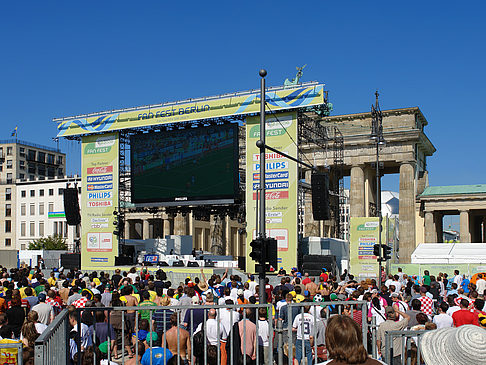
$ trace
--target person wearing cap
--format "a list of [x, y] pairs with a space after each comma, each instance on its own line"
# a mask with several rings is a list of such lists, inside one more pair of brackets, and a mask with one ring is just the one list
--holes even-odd
[[465, 325], [458, 328], [445, 328], [429, 331], [421, 337], [420, 350], [424, 361], [426, 365], [433, 365], [437, 364], [446, 365], [452, 364], [457, 365], [484, 364], [486, 356], [486, 330], [477, 326], [469, 325]]
[[[244, 294], [244, 290], [242, 289], [238, 289], [237, 294], [237, 304], [244, 305], [249, 304], [249, 300], [245, 298]], [[243, 308], [242, 306], [239, 310], [240, 315], [242, 312], [243, 314]]]
[[[376, 342], [379, 354], [383, 357], [385, 350], [385, 335], [387, 331], [403, 330], [407, 327], [410, 317], [405, 313], [399, 310], [395, 307], [389, 306], [385, 308], [386, 320], [379, 325], [377, 333], [377, 340]], [[401, 337], [393, 337], [393, 360], [392, 364], [401, 364], [402, 344]], [[399, 321], [396, 321], [399, 315], [403, 318]]]
[[47, 325], [53, 320], [54, 320], [54, 310], [52, 306], [46, 303], [46, 296], [44, 293], [40, 293], [38, 297], [39, 301], [39, 303], [33, 307], [32, 308], [31, 310], [36, 311], [38, 314], [40, 324], [41, 323]]
[[398, 293], [395, 292], [391, 294], [391, 298], [392, 304], [393, 307], [397, 307], [399, 310], [403, 312], [407, 312], [409, 310], [409, 306], [403, 301], [401, 295]]

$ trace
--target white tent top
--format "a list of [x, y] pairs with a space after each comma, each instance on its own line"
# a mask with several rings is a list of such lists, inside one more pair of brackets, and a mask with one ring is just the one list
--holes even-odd
[[453, 264], [466, 263], [486, 263], [486, 243], [424, 243], [418, 245], [411, 256], [411, 262], [416, 264], [421, 263], [449, 263]]

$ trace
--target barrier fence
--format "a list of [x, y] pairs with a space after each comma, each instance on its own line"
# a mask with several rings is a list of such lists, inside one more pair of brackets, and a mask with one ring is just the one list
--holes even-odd
[[[35, 365], [81, 364], [81, 356], [76, 356], [93, 345], [97, 346], [106, 339], [109, 349], [105, 355], [97, 351], [92, 353], [94, 365], [99, 363], [100, 357], [122, 364], [126, 363], [133, 353], [135, 365], [141, 361], [137, 340], [149, 332], [156, 332], [158, 339], [151, 335], [146, 340], [148, 347], [144, 355], [151, 365], [155, 356], [167, 358], [169, 354], [164, 348], [178, 355], [174, 363], [178, 365], [189, 364], [264, 364], [293, 365], [293, 359], [308, 359], [307, 365], [317, 364], [327, 359], [324, 337], [327, 319], [334, 314], [347, 314], [360, 324], [364, 345], [376, 357], [376, 329], [367, 322], [368, 307], [365, 301], [331, 301], [333, 302], [291, 303], [280, 308], [280, 319], [274, 319], [274, 307], [270, 304], [196, 305], [117, 307], [93, 307], [77, 309], [73, 311], [63, 310], [35, 342]], [[393, 331], [386, 334], [384, 361], [390, 365], [393, 358], [393, 340], [403, 337], [404, 354], [412, 351], [412, 339], [419, 337], [415, 341], [420, 348], [420, 336], [424, 331]], [[82, 322], [95, 324], [90, 328]], [[314, 339], [311, 347], [310, 336]]]
[[[420, 346], [421, 336], [428, 331], [425, 330], [413, 331], [404, 330], [400, 331], [387, 331], [385, 334], [385, 346], [384, 361], [388, 364], [414, 365], [415, 364], [419, 365], [423, 363], [421, 359], [420, 350], [419, 352]], [[396, 354], [398, 351], [401, 355], [398, 359]]]

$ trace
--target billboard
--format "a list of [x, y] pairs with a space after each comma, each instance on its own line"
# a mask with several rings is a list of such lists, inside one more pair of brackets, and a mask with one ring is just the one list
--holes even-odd
[[108, 266], [114, 266], [115, 257], [118, 253], [118, 239], [113, 234], [114, 227], [113, 222], [115, 217], [113, 213], [118, 207], [118, 194], [119, 144], [118, 133], [109, 133], [109, 134], [85, 136], [82, 139], [82, 173], [81, 214], [81, 265], [83, 270], [93, 267]]
[[[260, 91], [242, 93], [236, 93], [225, 96], [210, 98], [203, 98], [184, 101], [103, 113], [99, 113], [89, 116], [55, 119], [58, 124], [58, 137], [99, 133], [131, 128], [151, 126], [171, 123], [250, 114], [260, 112]], [[324, 84], [270, 91], [266, 92], [266, 101], [273, 111], [324, 104]]]
[[[292, 267], [297, 266], [297, 186], [298, 182], [297, 178], [298, 168], [297, 163], [288, 159], [277, 153], [266, 152], [266, 177], [265, 181], [266, 189], [266, 236], [277, 239], [278, 253], [278, 266], [288, 270]], [[260, 154], [256, 144], [260, 136], [260, 116], [247, 118], [246, 127], [246, 200], [247, 246], [246, 258], [248, 271], [252, 271], [255, 263], [249, 256], [251, 250], [250, 243], [256, 236], [256, 203], [257, 194], [260, 184]], [[297, 157], [297, 147], [294, 142], [297, 138], [297, 113], [283, 113], [278, 115], [278, 120], [272, 116], [268, 116], [266, 120], [266, 144], [291, 156]]]
[[130, 140], [131, 149], [131, 203], [176, 202], [180, 204], [206, 204], [210, 201], [228, 199], [232, 203], [236, 197], [239, 188], [238, 173], [238, 124], [224, 124], [197, 128], [192, 128], [155, 133], [142, 133], [133, 135]]

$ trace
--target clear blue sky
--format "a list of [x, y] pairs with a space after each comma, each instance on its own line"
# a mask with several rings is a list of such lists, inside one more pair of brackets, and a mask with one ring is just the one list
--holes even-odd
[[[200, 2], [124, 1], [1, 2], [0, 7], [0, 105], [1, 139], [9, 138], [14, 127], [18, 125], [18, 138], [54, 147], [56, 128], [51, 118], [118, 108], [136, 106], [259, 88], [258, 70], [263, 67], [268, 70], [267, 85], [281, 85], [285, 78], [294, 76], [296, 66], [307, 64], [302, 81], [316, 80], [327, 84], [335, 115], [368, 111], [376, 89], [380, 89], [382, 109], [419, 106], [429, 122], [426, 132], [438, 151], [428, 162], [430, 185], [486, 183], [486, 171], [483, 157], [485, 128], [483, 108], [486, 95], [484, 2], [420, 1], [397, 2], [391, 1], [325, 1], [303, 2], [290, 1]], [[61, 146], [68, 155], [70, 173], [79, 172], [79, 148], [62, 141]], [[397, 190], [396, 179], [384, 179], [384, 189]]]

